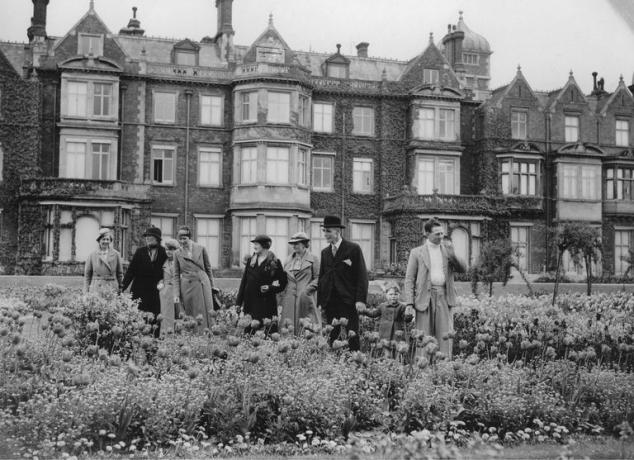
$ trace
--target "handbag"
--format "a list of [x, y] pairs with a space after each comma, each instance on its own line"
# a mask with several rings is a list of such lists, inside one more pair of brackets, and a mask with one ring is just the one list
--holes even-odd
[[213, 309], [217, 311], [223, 308], [223, 305], [220, 300], [219, 291], [216, 287], [212, 287], [212, 291]]

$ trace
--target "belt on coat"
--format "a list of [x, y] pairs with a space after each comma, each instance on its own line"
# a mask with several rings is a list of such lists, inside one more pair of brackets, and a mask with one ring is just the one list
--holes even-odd
[[113, 277], [94, 276], [93, 276], [92, 280], [99, 280], [110, 281], [114, 281], [117, 279]]

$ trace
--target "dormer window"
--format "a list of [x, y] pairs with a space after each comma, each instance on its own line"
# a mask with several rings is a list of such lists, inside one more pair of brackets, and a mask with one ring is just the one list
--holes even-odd
[[283, 64], [285, 61], [285, 54], [284, 49], [275, 47], [256, 46], [256, 62], [278, 63]]
[[103, 55], [103, 36], [96, 34], [92, 34], [78, 33], [78, 54], [84, 56], [92, 55], [93, 56], [99, 56]]
[[327, 67], [327, 76], [335, 78], [347, 78], [347, 65], [343, 64], [329, 63]]
[[192, 66], [197, 66], [199, 59], [199, 51], [200, 47], [189, 39], [185, 39], [175, 44], [172, 53], [173, 63], [177, 65]]
[[436, 85], [439, 81], [439, 71], [436, 69], [423, 69], [423, 83]]

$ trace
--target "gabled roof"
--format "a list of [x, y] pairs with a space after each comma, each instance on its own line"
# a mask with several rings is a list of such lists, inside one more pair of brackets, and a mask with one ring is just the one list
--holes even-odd
[[190, 40], [191, 39], [186, 38], [186, 39], [180, 41], [175, 44], [174, 45], [174, 49], [189, 51], [197, 51], [200, 49], [200, 45], [197, 44]]
[[500, 107], [503, 100], [511, 94], [514, 88], [518, 85], [523, 84], [528, 90], [531, 97], [540, 103], [540, 100], [535, 93], [521, 71], [521, 67], [518, 66], [516, 74], [513, 80], [508, 84], [493, 90], [491, 97], [486, 103], [490, 105], [495, 105]]
[[26, 44], [22, 43], [16, 43], [0, 42], [0, 50], [4, 56], [7, 62], [8, 62], [18, 75], [22, 75], [23, 70], [22, 69], [25, 62], [26, 55], [25, 48]]
[[7, 74], [12, 75], [10, 76], [18, 77], [19, 75], [15, 68], [14, 68], [12, 64], [5, 55], [2, 50], [2, 48], [0, 48], [0, 73]]
[[[117, 57], [119, 59], [126, 57], [126, 53], [116, 40], [112, 39], [112, 33], [97, 13], [94, 8], [92, 1], [89, 9], [75, 25], [68, 31], [64, 37], [56, 41], [54, 48], [57, 60], [64, 60], [77, 55], [76, 47], [77, 37], [76, 31], [91, 33], [99, 33], [105, 36], [104, 40], [111, 40], [120, 53]], [[104, 51], [107, 49], [104, 45]], [[69, 48], [67, 51], [65, 48]]]
[[567, 144], [561, 147], [556, 152], [562, 154], [585, 155], [605, 155], [605, 152], [599, 147], [593, 144], [589, 143], [577, 142], [579, 143], [573, 143]]
[[602, 115], [605, 114], [610, 106], [617, 101], [618, 96], [621, 95], [623, 100], [626, 98], [629, 103], [630, 107], [634, 106], [634, 97], [631, 92], [625, 84], [622, 75], [621, 76], [617, 88], [607, 99], [598, 112]]
[[350, 59], [341, 54], [340, 50], [342, 45], [338, 44], [337, 45], [337, 52], [333, 54], [325, 60], [325, 63], [330, 63], [348, 65], [350, 64]]
[[456, 75], [445, 57], [434, 43], [432, 34], [430, 34], [430, 38], [427, 48], [419, 55], [407, 63], [400, 78], [401, 81], [408, 85], [417, 86], [423, 83], [423, 69], [433, 69], [438, 70], [439, 74], [438, 86], [460, 89], [460, 84]]
[[582, 102], [587, 104], [588, 102], [583, 92], [579, 86], [574, 78], [572, 71], [570, 71], [569, 78], [564, 87], [559, 90], [553, 91], [549, 93], [549, 103], [547, 107], [548, 110], [553, 110], [555, 106], [568, 91], [574, 91], [576, 88], [576, 92], [580, 95]]
[[243, 57], [243, 62], [247, 63], [256, 61], [256, 49], [258, 46], [274, 48], [281, 48], [285, 51], [284, 56], [285, 64], [299, 64], [295, 55], [295, 54], [274, 26], [272, 15], [269, 15], [269, 20], [267, 28], [263, 31], [247, 50]]

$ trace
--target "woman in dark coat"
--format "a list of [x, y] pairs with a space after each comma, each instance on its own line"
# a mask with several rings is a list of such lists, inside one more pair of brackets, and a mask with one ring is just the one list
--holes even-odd
[[[161, 237], [161, 229], [154, 227], [150, 227], [144, 234], [146, 246], [137, 249], [131, 261], [122, 283], [121, 290], [124, 292], [131, 283], [130, 289], [133, 299], [139, 299], [139, 310], [152, 313], [155, 316], [160, 313], [160, 302], [159, 291], [157, 286], [163, 277], [163, 265], [167, 259], [167, 255], [165, 249], [160, 245]], [[155, 332], [158, 336], [158, 328]]]
[[[271, 318], [277, 315], [278, 306], [276, 294], [283, 291], [287, 284], [287, 276], [281, 263], [269, 249], [272, 241], [267, 235], [259, 235], [252, 241], [254, 249], [254, 254], [246, 260], [246, 264], [236, 300], [236, 305], [243, 307], [243, 312], [262, 323], [265, 318]], [[275, 331], [277, 327], [272, 327], [270, 332]]]

